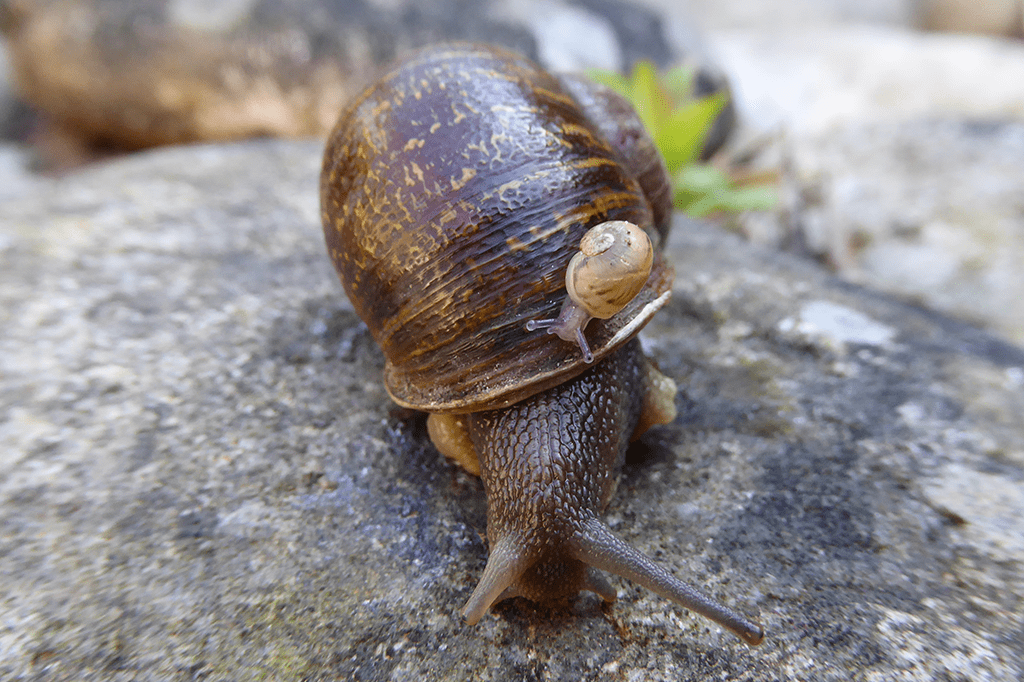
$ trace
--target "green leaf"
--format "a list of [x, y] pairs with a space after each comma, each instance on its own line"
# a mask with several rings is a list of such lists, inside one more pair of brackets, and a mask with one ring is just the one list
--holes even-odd
[[677, 66], [669, 70], [662, 75], [660, 80], [664, 89], [673, 103], [673, 105], [677, 107], [687, 103], [693, 99], [693, 88], [695, 73], [693, 69], [681, 66]]
[[723, 206], [723, 210], [740, 212], [744, 211], [765, 210], [772, 210], [778, 206], [778, 196], [774, 187], [768, 186], [751, 186], [749, 187], [729, 187], [728, 200]]
[[695, 217], [703, 217], [719, 211], [734, 212], [772, 209], [778, 201], [773, 187], [766, 186], [737, 187], [727, 175], [710, 165], [696, 163], [710, 128], [728, 101], [726, 93], [722, 92], [700, 99], [691, 97], [695, 72], [685, 67], [677, 67], [659, 76], [655, 67], [650, 61], [637, 62], [629, 76], [606, 71], [591, 70], [588, 75], [594, 80], [611, 88], [630, 101], [664, 158], [673, 183], [674, 206]]
[[694, 162], [699, 156], [708, 132], [714, 121], [726, 103], [725, 93], [716, 94], [693, 102], [672, 112], [663, 125], [653, 133], [655, 143], [663, 155], [670, 174], [674, 174], [681, 168]]
[[630, 92], [628, 96], [641, 119], [649, 131], [656, 131], [662, 128], [671, 114], [672, 104], [667, 95], [659, 83], [657, 73], [653, 64], [647, 61], [636, 62], [630, 81]]
[[692, 165], [685, 168], [675, 176], [674, 187], [674, 203], [677, 208], [694, 217], [705, 217], [715, 212], [741, 212], [753, 210], [770, 210], [777, 205], [777, 197], [773, 187], [765, 186], [736, 187], [724, 173], [710, 165]]
[[593, 81], [611, 88], [622, 96], [629, 98], [630, 85], [628, 79], [620, 73], [599, 69], [588, 69], [586, 75]]

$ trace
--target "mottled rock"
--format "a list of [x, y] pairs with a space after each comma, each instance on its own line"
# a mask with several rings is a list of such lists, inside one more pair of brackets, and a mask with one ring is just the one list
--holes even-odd
[[[15, 93], [11, 81], [11, 70], [8, 54], [4, 44], [0, 41], [0, 143], [15, 140], [25, 140], [33, 117], [29, 108]], [[0, 172], [0, 178], [5, 177]], [[0, 193], [5, 188], [0, 187]]]
[[15, 98], [11, 90], [10, 77], [10, 65], [6, 49], [0, 48], [0, 138], [5, 139], [9, 138], [9, 122], [12, 117], [13, 109]]
[[29, 154], [21, 147], [12, 143], [6, 143], [0, 142], [0, 201], [18, 196], [40, 185], [44, 182], [31, 168]]
[[781, 211], [774, 215], [750, 215], [741, 221], [747, 236], [763, 244], [800, 248], [831, 263], [846, 278], [881, 289], [985, 327], [1017, 343], [1024, 343], [1024, 220], [1021, 199], [1024, 170], [1024, 88], [1024, 44], [972, 36], [930, 35], [877, 27], [835, 27], [768, 35], [751, 30], [719, 33], [720, 54], [734, 84], [738, 107], [747, 125], [759, 135], [774, 135], [765, 159], [783, 172]]
[[793, 183], [802, 188], [795, 218], [815, 250], [828, 254], [845, 277], [925, 303], [932, 308], [987, 327], [1018, 343], [1024, 343], [1024, 166], [1024, 122], [969, 122], [950, 120], [927, 120], [889, 125], [881, 124], [847, 127], [815, 143], [795, 142], [792, 146]]
[[316, 202], [319, 144], [259, 142], [150, 152], [93, 167], [0, 202], [0, 678], [65, 679], [672, 680], [1020, 679], [1024, 666], [1024, 551], [1020, 539], [1024, 466], [1024, 350], [954, 321], [834, 279], [808, 263], [752, 247], [712, 227], [680, 220], [669, 246], [679, 274], [672, 300], [643, 333], [650, 352], [681, 386], [678, 420], [649, 434], [635, 448], [607, 517], [619, 535], [724, 600], [761, 617], [769, 632], [764, 645], [751, 649], [707, 622], [621, 580], [619, 601], [607, 607], [588, 594], [561, 608], [506, 602], [474, 628], [463, 625], [457, 613], [484, 566], [484, 499], [480, 482], [443, 461], [427, 440], [422, 417], [392, 408], [379, 380], [382, 358], [341, 292], [324, 252]]
[[920, 4], [921, 24], [925, 29], [969, 33], [982, 33], [1003, 36], [1024, 37], [1024, 3], [1020, 0], [987, 0], [981, 3], [968, 0], [925, 0]]
[[[913, 23], [923, 0], [689, 0], [686, 4], [701, 19], [702, 24], [713, 30], [726, 28], [749, 27], [774, 33], [789, 30], [796, 26], [809, 26], [824, 27], [857, 22], [907, 26]], [[644, 0], [650, 3], [661, 6], [679, 5], [678, 0]]]

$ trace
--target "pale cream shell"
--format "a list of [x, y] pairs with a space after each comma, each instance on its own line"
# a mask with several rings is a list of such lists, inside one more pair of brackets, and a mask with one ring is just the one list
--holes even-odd
[[586, 233], [580, 243], [580, 251], [571, 259], [566, 272], [566, 288], [572, 300], [585, 309], [593, 318], [608, 319], [617, 313], [642, 290], [650, 274], [653, 261], [653, 246], [646, 232], [634, 224], [624, 221], [609, 221], [596, 226]]

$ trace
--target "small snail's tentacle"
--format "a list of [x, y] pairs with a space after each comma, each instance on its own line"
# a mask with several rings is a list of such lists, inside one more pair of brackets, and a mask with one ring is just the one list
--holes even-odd
[[534, 331], [538, 329], [546, 328], [548, 334], [556, 334], [563, 340], [577, 343], [586, 363], [592, 363], [594, 358], [583, 331], [592, 316], [570, 298], [566, 298], [558, 318], [528, 321], [526, 325], [527, 331]]
[[763, 627], [676, 578], [653, 560], [615, 536], [602, 521], [592, 518], [570, 542], [575, 558], [593, 567], [614, 573], [637, 583], [670, 600], [715, 622], [731, 631], [749, 645], [759, 645], [765, 636]]
[[589, 347], [589, 345], [584, 335], [582, 327], [576, 327], [574, 335], [583, 355], [585, 362], [589, 364], [594, 361], [594, 357]]
[[506, 535], [497, 540], [491, 548], [485, 569], [474, 591], [461, 612], [467, 623], [473, 626], [518, 578], [537, 560], [538, 554], [534, 551], [530, 551], [525, 547], [521, 537], [517, 535]]

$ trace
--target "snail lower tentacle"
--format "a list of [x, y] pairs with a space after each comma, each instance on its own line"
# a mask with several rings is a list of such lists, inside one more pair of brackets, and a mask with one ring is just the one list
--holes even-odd
[[528, 321], [525, 327], [527, 331], [535, 331], [546, 327], [548, 334], [556, 334], [563, 340], [577, 343], [586, 363], [592, 363], [594, 358], [584, 333], [587, 323], [594, 317], [568, 295], [557, 318]]
[[582, 533], [570, 542], [575, 557], [593, 567], [614, 573], [637, 583], [666, 598], [727, 628], [749, 645], [759, 645], [765, 636], [763, 627], [735, 611], [717, 602], [694, 587], [674, 577], [663, 567], [613, 534], [606, 524], [594, 518]]

